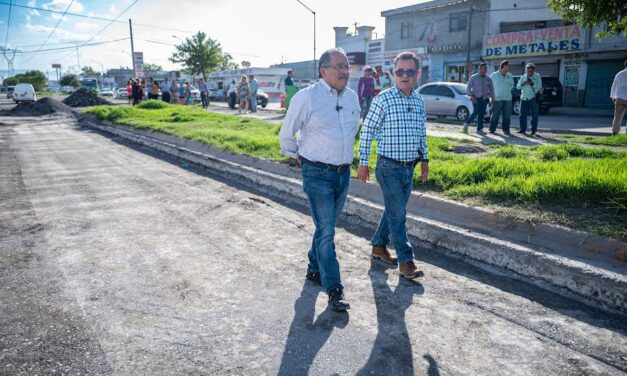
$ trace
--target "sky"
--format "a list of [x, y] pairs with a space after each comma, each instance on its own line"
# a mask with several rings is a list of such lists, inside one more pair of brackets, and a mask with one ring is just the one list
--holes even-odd
[[[201, 30], [219, 42], [225, 52], [230, 53], [238, 63], [244, 60], [251, 62], [253, 67], [264, 67], [278, 63], [311, 60], [313, 56], [313, 15], [296, 0], [113, 0], [109, 1], [77, 0], [0, 0], [0, 48], [9, 50], [7, 57], [11, 58], [11, 51], [23, 51], [27, 53], [16, 53], [13, 62], [14, 70], [35, 69], [52, 72], [52, 63], [62, 64], [63, 71], [87, 64], [96, 70], [132, 66], [130, 40], [112, 41], [129, 37], [128, 18], [133, 20], [134, 50], [144, 52], [144, 63], [157, 64], [168, 70], [181, 67], [168, 61], [175, 44]], [[374, 26], [377, 37], [384, 37], [385, 23], [381, 11], [419, 3], [426, 0], [390, 0], [382, 1], [352, 0], [301, 0], [316, 13], [317, 56], [335, 45], [333, 26], [347, 26], [354, 31], [354, 24]], [[112, 23], [107, 21], [48, 12], [44, 10], [67, 11], [71, 13], [120, 21]], [[0, 70], [7, 70], [7, 59], [0, 54]], [[78, 56], [75, 48], [68, 46], [101, 43], [97, 46], [80, 46]], [[23, 7], [36, 7], [42, 10], [29, 9]], [[54, 51], [46, 51], [59, 48], [67, 49]]]

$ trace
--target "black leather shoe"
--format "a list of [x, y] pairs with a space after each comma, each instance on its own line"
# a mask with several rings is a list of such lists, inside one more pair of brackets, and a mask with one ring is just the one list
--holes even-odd
[[329, 298], [328, 303], [330, 308], [334, 311], [338, 312], [342, 312], [350, 309], [350, 305], [345, 299], [343, 293], [343, 289], [338, 287], [330, 290], [329, 293]]
[[308, 270], [306, 274], [306, 279], [310, 281], [316, 285], [320, 286], [321, 284], [321, 280], [320, 273], [311, 271]]

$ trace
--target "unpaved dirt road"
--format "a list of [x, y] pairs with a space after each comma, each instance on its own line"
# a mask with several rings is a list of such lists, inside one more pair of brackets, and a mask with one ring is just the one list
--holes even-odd
[[627, 322], [622, 318], [598, 311], [494, 271], [487, 271], [416, 244], [417, 258], [426, 275], [418, 284], [399, 279], [397, 271], [369, 260], [368, 231], [344, 220], [337, 232], [337, 246], [347, 297], [353, 308], [345, 315], [326, 310], [326, 295], [305, 280], [306, 256], [313, 228], [307, 209], [215, 176], [202, 169], [78, 126], [67, 118], [43, 117], [39, 118], [0, 118], [0, 374], [5, 375], [306, 375], [620, 375], [627, 371]]

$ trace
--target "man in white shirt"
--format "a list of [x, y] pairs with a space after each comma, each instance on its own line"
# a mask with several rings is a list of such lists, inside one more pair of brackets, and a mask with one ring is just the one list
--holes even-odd
[[347, 86], [349, 75], [349, 65], [347, 56], [341, 48], [324, 51], [319, 61], [319, 73], [322, 78], [312, 85], [298, 92], [292, 99], [280, 132], [280, 142], [283, 155], [293, 158], [302, 167], [303, 188], [309, 199], [315, 230], [311, 247], [308, 253], [309, 262], [306, 278], [316, 284], [320, 284], [329, 295], [329, 307], [335, 311], [344, 311], [351, 308], [344, 298], [339, 266], [336, 255], [334, 241], [336, 221], [341, 213], [348, 193], [350, 178], [350, 169], [354, 155], [353, 151], [360, 113], [360, 108], [357, 94]]
[[613, 82], [610, 95], [615, 105], [612, 133], [615, 135], [619, 133], [622, 123], [624, 115], [627, 110], [627, 58], [624, 63], [625, 69], [617, 73]]

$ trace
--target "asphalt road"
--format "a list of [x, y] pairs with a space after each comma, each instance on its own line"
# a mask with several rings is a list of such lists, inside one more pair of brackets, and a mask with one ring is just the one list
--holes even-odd
[[348, 298], [353, 308], [345, 315], [326, 310], [326, 295], [305, 280], [306, 254], [313, 228], [307, 209], [223, 179], [184, 162], [84, 128], [65, 118], [0, 118], [0, 375], [104, 374], [121, 375], [308, 375], [621, 375], [627, 372], [627, 320], [591, 308], [492, 270], [483, 269], [416, 244], [416, 255], [426, 276], [419, 284], [400, 279], [396, 270], [369, 260], [368, 231], [348, 219], [337, 229], [337, 248]]

